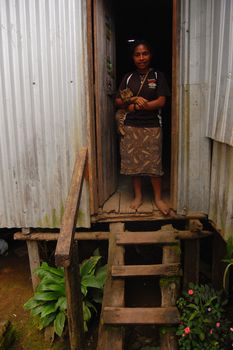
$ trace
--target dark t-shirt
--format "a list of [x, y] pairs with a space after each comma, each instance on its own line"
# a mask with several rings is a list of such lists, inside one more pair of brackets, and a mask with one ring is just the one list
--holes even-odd
[[[141, 96], [149, 101], [154, 100], [161, 96], [170, 96], [170, 93], [167, 82], [162, 72], [157, 72], [152, 69], [149, 73], [145, 82], [139, 94]], [[160, 125], [158, 116], [159, 114], [159, 108], [151, 111], [139, 110], [132, 112], [127, 113], [125, 124], [126, 125], [136, 126], [141, 127], [159, 127]], [[132, 91], [134, 96], [136, 96], [141, 84], [141, 79], [140, 75], [138, 71], [134, 71], [125, 75], [120, 84], [118, 93], [116, 97], [120, 97], [120, 91], [128, 88]]]

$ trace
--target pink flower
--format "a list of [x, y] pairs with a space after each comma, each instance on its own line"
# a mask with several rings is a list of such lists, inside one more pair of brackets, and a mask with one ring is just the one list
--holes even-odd
[[232, 328], [231, 326], [230, 331], [233, 332], [233, 327]]
[[213, 329], [210, 329], [209, 333], [212, 334], [213, 334]]
[[217, 322], [216, 325], [217, 328], [221, 327], [220, 326], [220, 322]]
[[185, 335], [186, 334], [190, 334], [191, 332], [190, 327], [186, 327], [184, 330]]
[[194, 292], [191, 288], [189, 291], [188, 289], [188, 294], [191, 295], [195, 294], [194, 293]]

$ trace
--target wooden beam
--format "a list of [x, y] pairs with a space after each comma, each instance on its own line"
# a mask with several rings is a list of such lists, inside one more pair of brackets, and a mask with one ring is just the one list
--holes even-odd
[[181, 275], [181, 273], [180, 264], [175, 263], [173, 264], [168, 264], [146, 265], [135, 265], [113, 266], [112, 269], [112, 276], [115, 277], [124, 277], [145, 276], [171, 276], [175, 275], [176, 276]]
[[62, 220], [61, 229], [55, 252], [55, 257], [56, 265], [59, 266], [67, 267], [70, 265], [71, 251], [74, 238], [74, 231], [76, 224], [78, 212], [79, 202], [80, 204], [81, 193], [84, 176], [84, 171], [86, 162], [87, 154], [87, 148], [82, 148], [79, 153], [76, 160], [72, 177], [71, 184], [68, 196], [65, 207], [65, 211]]
[[212, 282], [215, 288], [220, 289], [224, 288], [223, 287], [223, 278], [224, 272], [226, 265], [227, 264], [222, 261], [225, 257], [226, 255], [226, 243], [218, 232], [215, 232], [212, 243]]
[[112, 265], [114, 264], [116, 266], [124, 264], [124, 248], [116, 245], [116, 232], [123, 232], [124, 228], [124, 224], [120, 223], [110, 224], [109, 252], [108, 250], [108, 267], [107, 278], [104, 289], [104, 293], [101, 313], [99, 327], [98, 339], [97, 350], [123, 350], [123, 331], [120, 327], [115, 328], [106, 326], [104, 323], [103, 317], [104, 307], [114, 306], [115, 307], [120, 307], [124, 306], [124, 288], [125, 284], [123, 279], [112, 279], [111, 274]]
[[[54, 241], [58, 240], [59, 236], [59, 233], [45, 232], [37, 233], [33, 233], [26, 235], [25, 235], [20, 232], [16, 232], [14, 235], [14, 239], [16, 240], [20, 240], [41, 241]], [[75, 232], [74, 236], [74, 240], [108, 240], [109, 238], [109, 232]]]
[[68, 326], [69, 330], [70, 350], [83, 350], [84, 331], [83, 318], [83, 310], [81, 288], [80, 289], [81, 283], [79, 263], [78, 246], [77, 240], [72, 247], [72, 258], [70, 266], [64, 268], [65, 274], [65, 281], [67, 302], [67, 306]]
[[39, 267], [40, 265], [40, 258], [39, 251], [38, 242], [34, 241], [27, 241], [27, 245], [29, 260], [30, 269], [32, 282], [33, 290], [35, 293], [36, 288], [38, 285], [40, 281], [39, 277], [34, 273], [35, 269]]
[[184, 269], [183, 283], [183, 287], [186, 288], [190, 282], [197, 283], [199, 282], [200, 259], [200, 243], [198, 239], [194, 239], [196, 240], [189, 241], [185, 241], [184, 244], [184, 264], [183, 271]]
[[130, 325], [141, 324], [139, 325], [150, 324], [163, 325], [172, 324], [178, 324], [180, 320], [179, 313], [176, 307], [158, 308], [131, 308], [109, 307], [104, 307], [104, 322], [108, 324], [115, 325]]
[[159, 210], [158, 212], [148, 213], [141, 213], [141, 214], [137, 212], [129, 213], [125, 214], [125, 213], [121, 214], [121, 213], [106, 213], [97, 214], [92, 216], [91, 219], [93, 223], [100, 222], [120, 222], [141, 221], [167, 221], [168, 219], [175, 220], [183, 220], [185, 221], [191, 219], [203, 219], [207, 218], [207, 215], [200, 212], [190, 212], [185, 215], [175, 214], [175, 215], [171, 217], [167, 216], [162, 216]]
[[142, 244], [165, 244], [169, 243], [172, 244], [177, 243], [177, 240], [175, 236], [175, 231], [167, 231], [157, 230], [159, 231], [145, 232], [126, 232], [122, 234], [118, 234], [117, 237], [117, 244], [121, 245]]
[[[59, 236], [59, 233], [45, 232], [37, 232], [31, 233], [26, 235], [21, 232], [16, 232], [14, 235], [14, 240], [19, 240], [42, 241], [54, 241], [58, 240]], [[109, 232], [92, 232], [86, 231], [88, 232], [75, 232], [74, 236], [74, 240], [108, 240], [109, 238]], [[209, 231], [192, 232], [190, 231], [177, 231], [175, 238], [184, 240], [188, 239], [203, 238], [207, 237], [213, 234], [213, 232]]]
[[[174, 278], [170, 279], [165, 277], [165, 278], [160, 279], [161, 299], [161, 306], [166, 308], [167, 307], [171, 307], [176, 305], [178, 295], [180, 286], [180, 278]], [[180, 242], [178, 241], [176, 245], [170, 246], [163, 246], [163, 256], [162, 260], [163, 264], [180, 264]], [[178, 344], [176, 336], [174, 329], [166, 329], [166, 332], [160, 332], [160, 346], [161, 350], [177, 350], [177, 344]], [[166, 225], [161, 228], [165, 231], [169, 229], [171, 230], [174, 227], [171, 225]], [[183, 231], [178, 231], [181, 232]]]

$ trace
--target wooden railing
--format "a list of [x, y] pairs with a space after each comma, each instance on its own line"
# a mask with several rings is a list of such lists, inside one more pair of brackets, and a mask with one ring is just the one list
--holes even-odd
[[81, 283], [79, 267], [78, 242], [74, 237], [81, 195], [87, 156], [87, 148], [82, 148], [79, 153], [76, 160], [73, 173], [69, 192], [66, 203], [60, 231], [58, 238], [55, 254], [55, 259], [56, 265], [64, 267], [67, 303], [68, 325], [69, 330], [70, 346], [70, 350], [83, 350], [84, 329], [83, 328], [83, 312], [81, 288]]

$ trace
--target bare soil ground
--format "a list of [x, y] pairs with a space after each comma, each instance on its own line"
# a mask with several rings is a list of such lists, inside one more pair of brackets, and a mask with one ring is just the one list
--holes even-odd
[[8, 255], [4, 256], [0, 256], [0, 321], [9, 320], [11, 321], [16, 331], [16, 340], [14, 344], [11, 348], [11, 350], [48, 350], [52, 349], [57, 350], [64, 350], [68, 349], [67, 344], [58, 340], [54, 345], [51, 345], [45, 341], [43, 333], [38, 331], [33, 323], [33, 321], [30, 317], [29, 312], [24, 310], [23, 305], [33, 294], [29, 267], [26, 243], [10, 241]]

